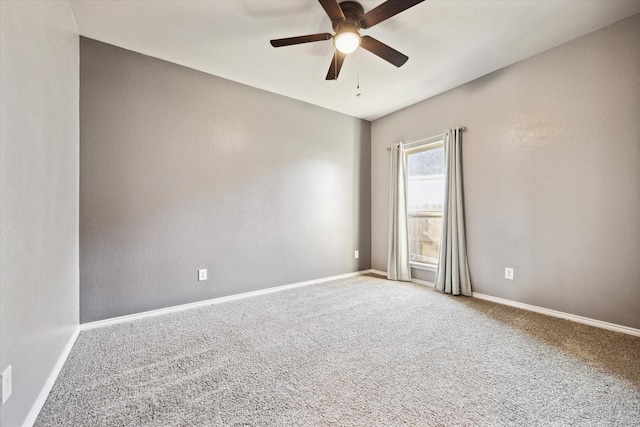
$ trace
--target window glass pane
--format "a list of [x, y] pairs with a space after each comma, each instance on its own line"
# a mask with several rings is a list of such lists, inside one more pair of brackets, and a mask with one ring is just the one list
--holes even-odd
[[408, 183], [408, 195], [410, 258], [413, 261], [428, 263], [437, 263], [440, 245], [440, 236], [442, 220], [442, 214], [444, 199], [444, 150], [442, 146], [418, 151], [407, 153]]
[[444, 175], [444, 147], [439, 147], [422, 151], [412, 152], [408, 160], [408, 171], [409, 175]]
[[433, 264], [437, 264], [440, 246], [440, 233], [442, 222], [442, 215], [436, 217], [409, 217], [408, 227], [409, 231], [410, 253], [410, 261]]

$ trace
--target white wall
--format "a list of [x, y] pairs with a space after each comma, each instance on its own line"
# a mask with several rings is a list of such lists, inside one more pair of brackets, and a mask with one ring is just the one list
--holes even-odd
[[68, 1], [1, 1], [0, 6], [1, 23], [0, 114], [0, 324], [0, 370], [12, 364], [13, 376], [13, 394], [1, 408], [0, 423], [3, 427], [18, 426], [25, 421], [55, 365], [78, 325], [78, 270], [79, 102], [79, 43], [77, 31]]
[[[399, 140], [412, 141], [440, 134], [448, 127], [465, 124], [470, 130], [463, 137], [464, 178], [469, 258], [473, 291], [640, 329], [640, 115], [640, 14], [630, 18], [373, 122], [372, 127], [372, 269], [386, 270], [389, 179], [389, 161], [386, 147]], [[515, 281], [503, 279], [505, 267], [515, 267]], [[417, 276], [429, 280], [425, 273], [414, 271]]]

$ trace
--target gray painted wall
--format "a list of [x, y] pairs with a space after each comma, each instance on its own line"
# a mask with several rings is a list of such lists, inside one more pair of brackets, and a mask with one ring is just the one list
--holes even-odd
[[[80, 105], [81, 123], [80, 256], [80, 315], [81, 323], [371, 268], [370, 267], [370, 123], [334, 112], [86, 38], [81, 38]], [[208, 268], [209, 281], [197, 282], [197, 269]], [[354, 250], [360, 250], [360, 259], [354, 259]]]
[[[401, 140], [411, 141], [442, 133], [448, 126], [465, 125], [470, 129], [464, 136], [463, 151], [468, 253], [474, 291], [490, 295], [640, 329], [640, 77], [640, 14], [373, 122], [372, 127], [372, 268], [386, 271], [388, 204], [388, 154], [384, 147]], [[504, 280], [504, 267], [515, 267], [515, 281]]]
[[13, 2], [1, 1], [0, 6], [1, 23], [0, 72], [0, 253], [0, 370], [13, 365], [13, 394], [1, 409], [0, 424], [7, 427], [22, 425], [79, 322], [78, 226], [79, 144], [79, 57], [78, 34], [68, 2], [34, 1]]

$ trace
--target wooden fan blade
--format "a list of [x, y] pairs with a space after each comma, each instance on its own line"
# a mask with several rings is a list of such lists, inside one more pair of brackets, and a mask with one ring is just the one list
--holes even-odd
[[339, 5], [337, 0], [319, 0], [319, 2], [322, 6], [327, 14], [330, 18], [332, 22], [335, 21], [342, 21], [346, 19], [344, 14], [342, 10]]
[[412, 7], [424, 1], [425, 0], [387, 0], [386, 2], [371, 10], [363, 15], [360, 22], [361, 28], [367, 29]]
[[362, 36], [361, 47], [376, 55], [397, 67], [402, 66], [408, 59], [408, 57], [385, 44], [369, 36]]
[[334, 55], [332, 59], [331, 64], [326, 77], [326, 80], [336, 80], [339, 74], [343, 64], [346, 55], [336, 49]]
[[318, 34], [309, 35], [294, 37], [278, 39], [271, 40], [270, 42], [273, 47], [280, 47], [293, 45], [312, 42], [330, 40], [333, 36], [328, 33], [322, 33]]

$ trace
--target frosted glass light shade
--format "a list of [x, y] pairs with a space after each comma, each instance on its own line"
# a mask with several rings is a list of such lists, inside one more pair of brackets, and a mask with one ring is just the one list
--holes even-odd
[[336, 48], [341, 52], [345, 54], [351, 53], [357, 49], [361, 42], [361, 38], [357, 33], [353, 32], [344, 32], [337, 35], [334, 39], [334, 44]]

